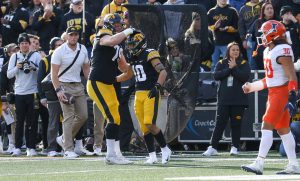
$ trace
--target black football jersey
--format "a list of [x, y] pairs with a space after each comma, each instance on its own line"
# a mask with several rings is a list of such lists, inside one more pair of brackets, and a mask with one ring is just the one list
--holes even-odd
[[134, 73], [136, 81], [136, 90], [151, 90], [157, 81], [159, 74], [154, 68], [151, 63], [151, 60], [155, 59], [160, 58], [159, 54], [156, 50], [152, 49], [145, 49], [137, 56], [133, 56], [129, 58], [129, 62], [132, 67], [132, 69]]
[[118, 62], [121, 54], [122, 48], [120, 45], [116, 45], [113, 47], [100, 45], [99, 42], [101, 37], [108, 34], [108, 35], [112, 35], [111, 31], [107, 29], [101, 29], [100, 32], [99, 36], [97, 36], [93, 46], [91, 62], [91, 71], [89, 76], [89, 80], [95, 81], [99, 81], [106, 84], [112, 84], [115, 82], [115, 78], [119, 73], [118, 66]]

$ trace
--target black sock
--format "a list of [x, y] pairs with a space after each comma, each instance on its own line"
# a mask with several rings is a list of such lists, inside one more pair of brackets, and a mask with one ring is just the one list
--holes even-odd
[[150, 133], [146, 134], [148, 135], [144, 135], [144, 139], [149, 153], [154, 152], [155, 151], [154, 140], [154, 136]]
[[161, 148], [164, 148], [166, 146], [166, 142], [161, 130], [160, 131], [158, 134], [154, 135], [155, 138]]
[[105, 130], [106, 130], [105, 136], [106, 134], [106, 139], [112, 139], [114, 140], [118, 137], [116, 133], [118, 133], [119, 126], [115, 124], [111, 123], [107, 123]]

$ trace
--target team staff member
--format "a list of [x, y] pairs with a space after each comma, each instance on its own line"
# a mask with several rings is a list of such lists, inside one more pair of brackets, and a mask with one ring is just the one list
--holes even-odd
[[152, 164], [157, 162], [156, 153], [154, 143], [154, 137], [161, 147], [162, 155], [162, 164], [166, 164], [169, 160], [171, 155], [171, 150], [167, 146], [164, 137], [160, 128], [156, 126], [157, 115], [159, 107], [160, 97], [160, 92], [161, 86], [165, 81], [167, 73], [163, 65], [160, 61], [160, 57], [159, 53], [155, 50], [147, 48], [147, 44], [145, 36], [141, 31], [136, 31], [128, 37], [126, 43], [131, 55], [129, 59], [130, 66], [127, 66], [127, 72], [122, 74], [117, 77], [117, 82], [121, 82], [127, 80], [135, 74], [136, 84], [136, 90], [134, 106], [135, 113], [139, 122], [141, 129], [142, 130], [149, 154], [149, 159], [144, 163], [148, 164]]
[[[64, 120], [63, 121], [63, 136], [57, 137], [57, 143], [61, 145], [64, 149], [64, 157], [68, 159], [79, 157], [74, 151], [73, 139], [82, 126], [88, 118], [87, 107], [87, 103], [85, 94], [84, 90], [84, 86], [81, 82], [80, 72], [83, 70], [84, 75], [87, 80], [89, 70], [90, 70], [88, 54], [86, 49], [84, 45], [78, 43], [79, 37], [79, 32], [76, 27], [72, 26], [67, 29], [67, 42], [62, 45], [54, 51], [51, 60], [51, 76], [53, 84], [62, 108]], [[62, 75], [59, 77], [57, 76], [73, 63], [73, 61], [75, 63]], [[71, 103], [71, 95], [74, 99], [75, 102]]]
[[38, 91], [37, 86], [37, 75], [38, 67], [41, 57], [39, 53], [35, 52], [30, 52], [29, 48], [30, 46], [30, 41], [29, 37], [26, 33], [22, 33], [18, 38], [18, 42], [20, 47], [20, 51], [12, 55], [10, 59], [7, 72], [7, 76], [9, 79], [15, 77], [14, 89], [15, 91], [15, 102], [17, 119], [16, 128], [15, 138], [16, 144], [13, 152], [13, 156], [21, 156], [21, 147], [23, 144], [23, 136], [24, 124], [26, 121], [25, 129], [25, 133], [27, 152], [27, 156], [33, 156], [37, 155], [35, 148], [36, 148], [37, 129], [38, 125], [37, 119], [34, 119], [35, 115], [34, 110]]
[[113, 85], [118, 74], [118, 66], [122, 72], [124, 69], [124, 65], [126, 65], [126, 61], [122, 52], [122, 49], [119, 44], [127, 38], [127, 36], [133, 33], [133, 29], [129, 28], [121, 32], [123, 24], [123, 20], [119, 14], [115, 13], [116, 14], [109, 14], [104, 17], [104, 26], [100, 30], [96, 39], [94, 42], [93, 53], [91, 65], [91, 70], [87, 84], [87, 90], [88, 94], [95, 103], [102, 113], [104, 117], [108, 122], [106, 126], [106, 138], [107, 148], [106, 163], [111, 164], [128, 164], [131, 162], [123, 157], [118, 157], [115, 150], [116, 140], [118, 138], [120, 121], [119, 104], [117, 96], [116, 89]]
[[277, 172], [277, 174], [300, 174], [300, 170], [295, 151], [295, 140], [290, 130], [290, 116], [295, 116], [297, 109], [296, 100], [297, 102], [298, 83], [293, 63], [294, 61], [293, 52], [291, 46], [287, 44], [285, 33], [286, 31], [284, 25], [277, 21], [273, 20], [269, 20], [263, 24], [260, 29], [262, 33], [258, 45], [266, 46], [263, 57], [264, 57], [264, 66], [266, 71], [266, 75], [264, 79], [243, 85], [243, 89], [245, 93], [249, 93], [262, 90], [268, 87], [268, 99], [266, 111], [263, 117], [263, 121], [261, 131], [262, 135], [260, 143], [258, 156], [252, 164], [241, 166], [243, 170], [261, 175], [263, 172], [264, 162], [273, 142], [273, 129], [276, 129], [282, 140], [289, 162], [287, 166], [283, 171]]
[[27, 29], [29, 20], [29, 15], [28, 11], [24, 8], [23, 8], [21, 2], [20, 4], [20, 0], [10, 0], [9, 5], [7, 6], [1, 7], [0, 13], [1, 23], [0, 22], [1, 28], [1, 33], [3, 37], [3, 45], [6, 45], [10, 43], [17, 43], [17, 41], [19, 34], [23, 33]]
[[247, 61], [242, 59], [241, 52], [239, 46], [236, 42], [231, 42], [227, 47], [226, 57], [222, 60], [217, 63], [216, 68], [213, 74], [214, 75], [214, 79], [220, 81], [218, 92], [217, 112], [216, 117], [216, 125], [211, 138], [211, 144], [208, 148], [203, 154], [205, 156], [217, 155], [217, 147], [219, 142], [222, 137], [224, 131], [230, 118], [231, 133], [232, 139], [232, 146], [230, 152], [231, 155], [237, 155], [239, 147], [241, 134], [241, 126], [245, 108], [248, 104], [248, 100], [247, 95], [243, 94], [242, 85], [248, 81], [250, 74], [250, 67]]

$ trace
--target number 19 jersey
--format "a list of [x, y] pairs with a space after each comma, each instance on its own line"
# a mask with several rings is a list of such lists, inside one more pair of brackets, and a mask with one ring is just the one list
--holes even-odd
[[159, 53], [156, 50], [152, 49], [145, 49], [137, 56], [133, 56], [129, 58], [129, 62], [132, 67], [132, 69], [134, 73], [136, 81], [136, 90], [151, 90], [157, 81], [159, 75], [150, 62], [154, 59], [159, 59], [160, 57]]
[[281, 44], [276, 46], [271, 50], [270, 50], [268, 46], [264, 51], [264, 66], [266, 78], [267, 87], [274, 87], [284, 85], [289, 80], [287, 76], [286, 76], [283, 68], [282, 65], [277, 62], [278, 58], [283, 57], [291, 57], [293, 62], [294, 62], [294, 58], [292, 48], [287, 44]]

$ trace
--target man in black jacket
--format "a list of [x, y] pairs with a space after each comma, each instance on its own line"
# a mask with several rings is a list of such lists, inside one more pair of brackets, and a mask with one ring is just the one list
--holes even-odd
[[19, 35], [20, 34], [25, 31], [28, 26], [29, 18], [29, 14], [27, 10], [21, 6], [20, 0], [10, 0], [10, 2], [8, 6], [1, 7], [0, 13], [1, 23], [0, 22], [1, 28], [1, 33], [3, 37], [3, 45], [6, 45], [10, 43], [17, 43], [17, 39]]
[[56, 37], [55, 37], [51, 39], [50, 44], [50, 53], [40, 61], [37, 81], [38, 83], [38, 88], [40, 99], [41, 104], [46, 107], [48, 108], [49, 115], [49, 119], [47, 133], [47, 139], [48, 145], [47, 150], [48, 154], [46, 154], [50, 157], [53, 157], [58, 155], [57, 150], [57, 146], [56, 139], [59, 128], [60, 117], [62, 116], [62, 110], [59, 102], [55, 94], [54, 98], [50, 97], [48, 92], [46, 92], [42, 90], [41, 83], [44, 78], [50, 73], [51, 63], [51, 58], [53, 51], [63, 43], [63, 42], [60, 38]]
[[51, 39], [51, 38], [55, 37], [59, 35], [58, 28], [60, 24], [61, 16], [62, 16], [61, 11], [54, 6], [53, 5], [51, 0], [44, 0], [42, 1], [41, 2], [41, 6], [42, 5], [40, 9], [34, 13], [33, 18], [32, 28], [37, 32], [37, 34], [40, 38], [40, 44], [42, 48], [42, 50], [48, 53], [49, 49], [49, 43]]
[[82, 36], [83, 26], [83, 5], [82, 0], [71, 0], [71, 7], [69, 12], [63, 16], [61, 22], [59, 30], [59, 34], [62, 34], [67, 28], [71, 26], [75, 26], [78, 30], [80, 34], [79, 42], [85, 45], [86, 46], [88, 51], [90, 52], [92, 47], [92, 45], [90, 41], [89, 42], [89, 38], [94, 32], [95, 22], [95, 18], [89, 12], [85, 12], [86, 24], [85, 22], [86, 31], [83, 39], [81, 36]]

